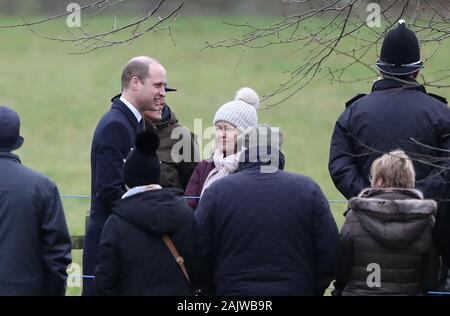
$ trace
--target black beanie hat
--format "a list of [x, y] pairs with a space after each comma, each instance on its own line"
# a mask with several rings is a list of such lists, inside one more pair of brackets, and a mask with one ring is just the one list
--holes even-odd
[[156, 151], [159, 147], [159, 138], [152, 130], [147, 130], [137, 135], [135, 142], [135, 146], [126, 157], [123, 168], [123, 182], [130, 188], [138, 186], [153, 184], [158, 184], [160, 180], [160, 161]]
[[394, 29], [388, 32], [383, 42], [380, 55], [380, 59], [377, 61], [376, 66], [382, 72], [392, 75], [406, 75], [414, 73], [423, 67], [423, 64], [420, 57], [420, 51], [419, 42], [414, 32], [407, 28], [404, 20], [399, 20], [398, 26]]

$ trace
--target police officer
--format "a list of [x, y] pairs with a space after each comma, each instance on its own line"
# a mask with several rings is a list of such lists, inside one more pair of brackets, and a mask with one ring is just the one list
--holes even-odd
[[380, 79], [375, 82], [369, 95], [359, 94], [346, 103], [346, 108], [336, 122], [331, 141], [329, 161], [329, 171], [336, 188], [348, 199], [357, 196], [362, 189], [370, 186], [370, 166], [375, 159], [383, 154], [398, 148], [402, 149], [412, 158], [416, 172], [416, 186], [424, 193], [425, 197], [435, 199], [440, 202], [437, 220], [437, 240], [445, 262], [450, 260], [450, 207], [446, 206], [442, 200], [448, 199], [449, 192], [447, 171], [444, 167], [450, 165], [450, 111], [443, 97], [427, 92], [423, 86], [416, 81], [419, 72], [423, 65], [420, 56], [419, 42], [414, 32], [407, 28], [404, 21], [400, 20], [398, 26], [387, 33], [382, 45], [380, 58], [375, 64], [380, 73]]

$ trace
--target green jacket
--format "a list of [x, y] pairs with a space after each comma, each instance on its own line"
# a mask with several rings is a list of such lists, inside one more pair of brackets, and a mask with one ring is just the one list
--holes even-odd
[[[163, 113], [162, 121], [154, 124], [158, 135], [160, 139], [160, 146], [158, 153], [161, 163], [161, 176], [160, 185], [165, 188], [178, 188], [184, 191], [194, 170], [199, 159], [199, 150], [196, 136], [187, 129], [179, 124], [176, 116], [166, 103]], [[186, 152], [186, 148], [190, 148], [190, 152]], [[171, 154], [174, 145], [174, 155]]]

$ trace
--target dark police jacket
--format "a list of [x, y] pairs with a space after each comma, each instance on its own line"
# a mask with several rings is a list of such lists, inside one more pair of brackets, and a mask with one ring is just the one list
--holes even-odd
[[[417, 159], [426, 160], [431, 156], [441, 158], [450, 154], [432, 148], [450, 149], [450, 110], [446, 104], [440, 100], [427, 94], [423, 86], [419, 85], [404, 86], [404, 83], [389, 79], [384, 79], [375, 82], [371, 93], [349, 104], [336, 123], [331, 142], [329, 165], [330, 174], [338, 190], [348, 199], [356, 196], [365, 188], [370, 186], [369, 176], [371, 163], [384, 153], [400, 148], [410, 155]], [[418, 188], [424, 192], [426, 197], [439, 195], [442, 191], [443, 173], [434, 177], [429, 176], [439, 172], [438, 168], [414, 160]], [[435, 165], [440, 161], [431, 160]]]
[[18, 156], [10, 153], [0, 153], [0, 296], [7, 295], [64, 295], [67, 275], [66, 268], [71, 262], [71, 243], [65, 219], [63, 208], [56, 185], [46, 177], [22, 165]]

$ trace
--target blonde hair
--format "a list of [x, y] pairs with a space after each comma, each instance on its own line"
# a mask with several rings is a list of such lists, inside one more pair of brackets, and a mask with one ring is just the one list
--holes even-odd
[[414, 188], [415, 184], [415, 172], [413, 164], [410, 158], [401, 150], [397, 149], [395, 150], [383, 155], [374, 161], [371, 167], [371, 177], [372, 175], [371, 186], [374, 187], [377, 183], [381, 178], [384, 182], [383, 187], [397, 187]]

